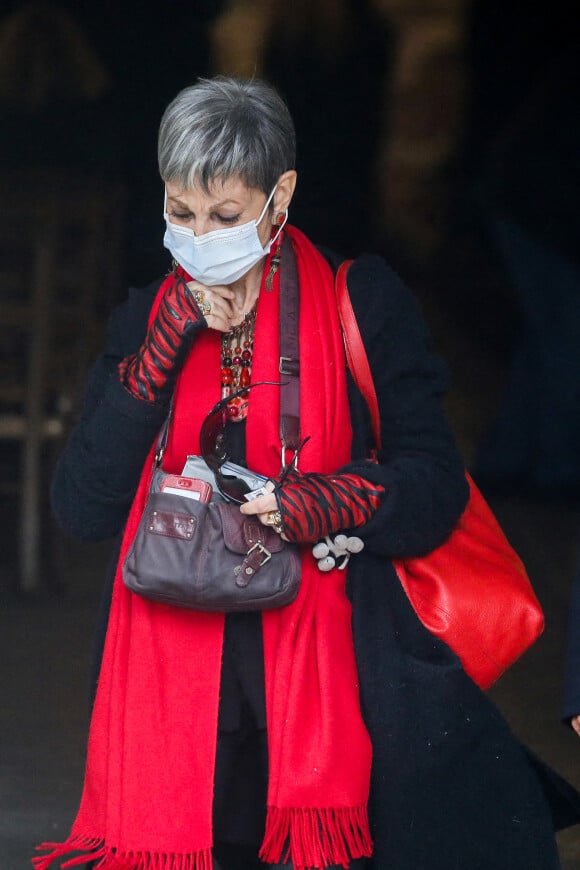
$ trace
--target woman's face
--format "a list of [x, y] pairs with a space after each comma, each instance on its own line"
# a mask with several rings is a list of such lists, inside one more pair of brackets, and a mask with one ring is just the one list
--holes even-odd
[[[240, 178], [230, 178], [223, 182], [219, 181], [214, 182], [207, 193], [200, 189], [184, 190], [178, 182], [166, 181], [167, 201], [166, 210], [170, 222], [190, 228], [197, 237], [209, 232], [246, 223], [259, 218], [267, 201], [267, 196], [261, 191], [255, 188], [248, 188]], [[264, 247], [270, 238], [272, 221], [267, 211], [257, 228], [261, 243]], [[272, 201], [274, 205], [273, 215], [277, 214], [280, 208], [276, 203], [278, 187]]]

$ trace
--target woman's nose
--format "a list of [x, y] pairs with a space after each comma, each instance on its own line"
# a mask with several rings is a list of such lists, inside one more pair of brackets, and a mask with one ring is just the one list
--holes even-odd
[[206, 234], [215, 229], [215, 226], [212, 226], [210, 219], [197, 218], [192, 222], [191, 227], [196, 237], [200, 237]]

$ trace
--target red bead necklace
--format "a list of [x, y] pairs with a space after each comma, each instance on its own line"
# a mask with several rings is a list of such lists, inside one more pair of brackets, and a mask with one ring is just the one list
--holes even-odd
[[[221, 350], [221, 394], [224, 399], [238, 389], [250, 386], [253, 350], [254, 331], [256, 316], [256, 305], [250, 313], [246, 314], [242, 322], [228, 333], [222, 335]], [[227, 406], [228, 418], [235, 422], [240, 422], [246, 418], [248, 411], [248, 392], [233, 399]]]
[[[238, 389], [250, 386], [257, 305], [257, 299], [253, 309], [245, 315], [243, 321], [228, 333], [222, 335], [221, 350], [221, 395], [224, 399]], [[266, 291], [272, 291], [274, 279], [279, 270], [283, 237], [282, 231], [275, 226], [271, 233], [278, 233], [275, 248], [270, 257], [269, 267], [265, 282]], [[248, 410], [248, 392], [229, 401], [227, 408], [228, 419], [234, 422], [240, 422], [247, 418]], [[282, 227], [285, 221], [285, 214], [280, 214], [276, 220], [278, 228]]]

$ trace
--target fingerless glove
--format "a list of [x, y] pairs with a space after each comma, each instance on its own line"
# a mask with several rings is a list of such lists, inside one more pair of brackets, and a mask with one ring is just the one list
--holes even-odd
[[198, 330], [207, 325], [203, 316], [183, 278], [177, 277], [174, 284], [169, 287], [160, 304], [156, 316], [149, 329], [143, 344], [137, 353], [121, 361], [118, 369], [120, 381], [130, 393], [140, 399], [151, 402], [158, 402], [170, 397], [177, 377]]
[[303, 475], [292, 475], [280, 486], [276, 487], [275, 491], [282, 520], [284, 535], [293, 543], [315, 542], [334, 532], [349, 530], [366, 524], [380, 503], [385, 488], [374, 484], [355, 474], [326, 475], [317, 473], [307, 473]]

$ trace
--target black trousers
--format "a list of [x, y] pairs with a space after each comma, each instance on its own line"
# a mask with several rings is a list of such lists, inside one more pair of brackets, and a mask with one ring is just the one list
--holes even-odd
[[265, 823], [268, 775], [268, 762], [261, 620], [261, 613], [230, 614], [226, 617], [221, 677], [216, 762], [214, 781], [213, 825], [214, 841], [252, 846], [257, 850], [262, 840]]

